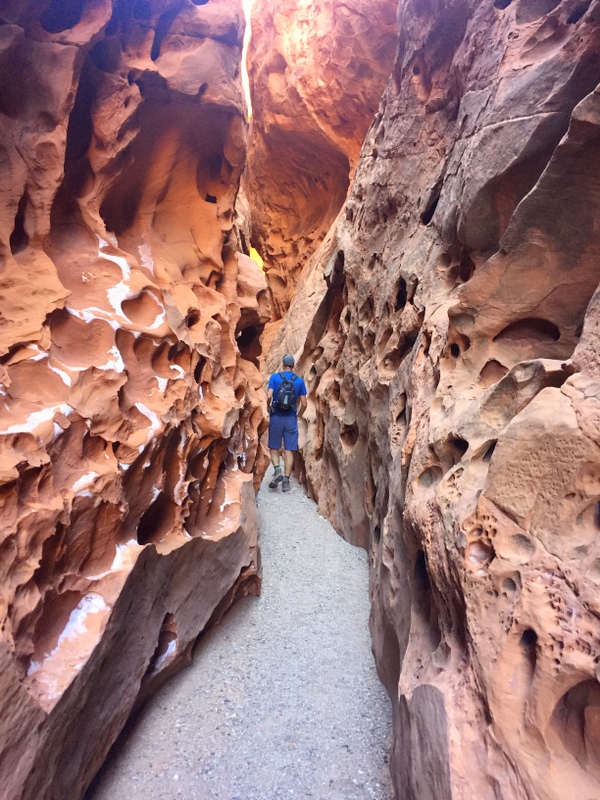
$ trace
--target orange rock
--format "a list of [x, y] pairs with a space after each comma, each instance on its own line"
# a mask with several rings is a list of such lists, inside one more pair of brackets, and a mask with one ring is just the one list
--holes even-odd
[[260, 0], [252, 5], [252, 33], [248, 63], [253, 108], [249, 157], [249, 193], [252, 203], [253, 238], [264, 260], [276, 318], [281, 318], [289, 306], [302, 269], [327, 232], [346, 198], [351, 173], [357, 162], [363, 138], [376, 110], [393, 62], [396, 39], [396, 3], [390, 0], [362, 0], [348, 4], [319, 0], [308, 4], [293, 0], [284, 0], [275, 6], [268, 0]]
[[365, 143], [345, 208], [314, 256], [275, 340], [269, 363], [292, 351], [309, 390], [304, 466], [307, 484], [322, 511], [345, 537], [368, 548], [371, 557], [372, 629], [378, 668], [391, 697], [395, 718], [392, 770], [399, 797], [555, 800], [600, 797], [600, 762], [597, 749], [600, 641], [599, 606], [600, 403], [598, 270], [600, 137], [598, 3], [515, 0], [493, 2], [401, 0], [399, 10], [400, 43], [392, 77]]
[[136, 704], [189, 659], [196, 638], [240, 593], [259, 590], [254, 484], [265, 468], [261, 444], [265, 404], [258, 364], [260, 333], [269, 316], [266, 279], [256, 263], [237, 253], [234, 208], [245, 157], [247, 122], [239, 75], [243, 19], [237, 0], [181, 5], [166, 0], [119, 5], [108, 0], [52, 3], [8, 3], [0, 12], [0, 324], [1, 388], [0, 431], [1, 585], [0, 774], [3, 796], [34, 799], [80, 797]]

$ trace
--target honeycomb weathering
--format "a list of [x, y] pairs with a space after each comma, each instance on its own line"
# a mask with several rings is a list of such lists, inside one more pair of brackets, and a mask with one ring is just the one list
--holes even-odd
[[391, 79], [365, 141], [345, 208], [315, 255], [274, 344], [273, 363], [284, 350], [297, 354], [309, 391], [305, 478], [321, 509], [350, 540], [368, 547], [371, 553], [372, 631], [380, 673], [393, 701], [395, 730], [392, 770], [400, 798], [545, 799], [600, 796], [600, 690], [598, 685], [600, 552], [600, 359], [599, 354], [600, 126], [600, 3], [595, 0], [476, 2], [472, 0], [400, 0], [399, 45]]
[[0, 373], [3, 401], [0, 413], [0, 474], [2, 594], [0, 772], [4, 797], [78, 798], [100, 764], [136, 702], [188, 658], [197, 635], [227, 607], [237, 593], [255, 590], [258, 566], [253, 477], [264, 465], [258, 438], [264, 423], [258, 337], [269, 316], [266, 280], [252, 260], [238, 252], [233, 217], [239, 179], [245, 163], [246, 113], [239, 76], [243, 17], [237, 1], [213, 0], [209, 3], [90, 0], [41, 3], [5, 2], [0, 17], [1, 212], [0, 217]]

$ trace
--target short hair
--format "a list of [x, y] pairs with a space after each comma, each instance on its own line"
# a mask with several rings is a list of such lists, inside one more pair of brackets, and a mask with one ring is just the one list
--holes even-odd
[[295, 362], [293, 355], [289, 354], [285, 354], [287, 355], [284, 355], [282, 361], [283, 365], [289, 367], [293, 367]]

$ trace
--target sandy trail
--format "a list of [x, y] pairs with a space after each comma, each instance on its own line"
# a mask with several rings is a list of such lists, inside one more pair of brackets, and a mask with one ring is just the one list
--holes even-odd
[[376, 676], [368, 631], [368, 569], [366, 553], [343, 542], [296, 483], [287, 495], [269, 490], [265, 481], [259, 495], [263, 570], [262, 597], [243, 600], [203, 639], [195, 654], [194, 664], [169, 683], [149, 702], [133, 729], [124, 737], [87, 796], [87, 800], [277, 800], [284, 798], [315, 798], [319, 800], [386, 800], [392, 796], [386, 753], [389, 747], [391, 716], [388, 699]]

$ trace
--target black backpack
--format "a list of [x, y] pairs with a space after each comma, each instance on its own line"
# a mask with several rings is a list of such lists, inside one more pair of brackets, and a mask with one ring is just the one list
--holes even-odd
[[282, 379], [280, 387], [278, 388], [274, 403], [277, 410], [283, 413], [288, 413], [295, 409], [295, 391], [294, 384], [297, 377], [293, 372], [291, 378], [286, 376], [283, 372], [278, 373]]

